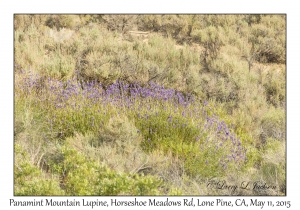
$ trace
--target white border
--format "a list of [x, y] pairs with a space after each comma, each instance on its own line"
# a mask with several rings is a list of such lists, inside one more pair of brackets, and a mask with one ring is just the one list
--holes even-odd
[[[274, 200], [291, 201], [292, 205], [290, 209], [300, 209], [299, 194], [300, 186], [298, 176], [300, 172], [298, 164], [299, 153], [299, 135], [297, 132], [299, 129], [298, 119], [299, 115], [299, 81], [299, 32], [299, 11], [297, 11], [297, 5], [289, 1], [267, 0], [261, 0], [243, 1], [239, 0], [229, 1], [220, 0], [216, 1], [193, 1], [189, 0], [181, 1], [166, 1], [164, 2], [156, 0], [148, 1], [102, 1], [84, 1], [79, 4], [75, 1], [64, 1], [60, 0], [44, 1], [33, 0], [27, 1], [5, 0], [0, 3], [1, 16], [0, 21], [1, 63], [0, 68], [1, 74], [0, 80], [1, 100], [0, 140], [1, 138], [0, 155], [1, 164], [0, 193], [0, 205], [1, 209], [13, 208], [9, 206], [9, 199], [13, 199], [13, 90], [13, 14], [16, 13], [286, 13], [288, 22], [287, 29], [287, 120], [287, 156], [288, 160], [287, 171], [287, 197], [251, 197], [261, 200]], [[233, 203], [239, 197], [220, 197], [226, 200], [231, 200]], [[218, 197], [198, 197], [203, 200], [214, 200]], [[189, 197], [173, 197], [172, 200], [182, 200]], [[68, 197], [53, 197], [57, 200], [64, 200]], [[139, 197], [139, 200], [146, 200], [150, 197]], [[29, 197], [25, 197], [21, 200], [33, 200]], [[94, 200], [98, 197], [88, 197], [89, 200]], [[109, 196], [102, 199], [110, 201]], [[159, 197], [160, 201], [166, 199], [165, 197]], [[121, 200], [130, 199], [121, 196]], [[278, 209], [265, 207], [264, 209]], [[224, 207], [221, 209], [230, 209]], [[16, 199], [20, 200], [20, 196]], [[249, 199], [248, 197], [241, 198]], [[71, 207], [77, 209], [81, 208]]]

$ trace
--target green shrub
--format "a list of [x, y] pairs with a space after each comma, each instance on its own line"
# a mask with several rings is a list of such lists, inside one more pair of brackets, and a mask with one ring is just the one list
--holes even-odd
[[18, 196], [19, 195], [41, 196], [50, 195], [64, 195], [64, 193], [59, 186], [59, 182], [58, 178], [51, 178], [53, 179], [46, 178], [45, 174], [37, 167], [32, 165], [29, 160], [29, 156], [27, 152], [23, 150], [19, 144], [15, 144], [15, 148], [14, 179], [14, 194]]
[[224, 35], [223, 33], [222, 35], [222, 28], [218, 28], [213, 26], [210, 26], [202, 30], [195, 30], [192, 34], [193, 39], [197, 42], [199, 42], [204, 48], [204, 49], [201, 54], [201, 63], [205, 69], [210, 70], [212, 69], [211, 64], [213, 61], [219, 57], [219, 53], [221, 49], [221, 47], [225, 44]]
[[219, 143], [213, 131], [205, 131], [204, 127], [200, 131], [192, 120], [189, 120], [184, 117], [184, 111], [174, 115], [164, 111], [160, 111], [152, 114], [147, 114], [145, 118], [136, 118], [137, 127], [138, 127], [144, 139], [141, 146], [146, 151], [151, 152], [157, 150], [164, 151], [165, 154], [172, 153], [182, 161], [183, 161], [184, 169], [187, 173], [189, 175], [193, 177], [198, 175], [204, 177], [223, 176], [226, 172], [226, 170], [234, 170], [239, 167], [237, 163], [229, 162], [224, 163], [222, 162], [229, 152], [231, 147], [229, 141], [223, 145]]
[[286, 90], [286, 82], [284, 78], [285, 78], [285, 70], [283, 69], [278, 69], [280, 70], [273, 68], [275, 69], [272, 69], [267, 73], [265, 81], [264, 80], [263, 85], [265, 89], [266, 98], [267, 102], [271, 104], [276, 107], [285, 107], [286, 98], [285, 94]]
[[271, 137], [277, 140], [281, 141], [285, 141], [285, 127], [286, 129], [285, 123], [286, 125], [285, 119], [285, 115], [284, 110], [280, 109], [271, 108], [263, 115], [261, 123], [262, 129], [262, 133], [267, 137]]
[[102, 18], [105, 22], [109, 30], [114, 30], [119, 32], [124, 33], [130, 30], [134, 30], [136, 23], [137, 19], [137, 15], [123, 15], [119, 14], [121, 15], [103, 15]]
[[244, 19], [248, 24], [250, 26], [254, 24], [259, 24], [261, 22], [262, 16], [263, 15], [255, 14], [248, 14], [250, 15], [245, 15]]
[[273, 22], [274, 25], [273, 25], [269, 28], [262, 24], [255, 25], [251, 28], [251, 32], [248, 40], [254, 47], [258, 56], [257, 58], [259, 62], [278, 63], [285, 63], [285, 58], [286, 54], [285, 53], [286, 49], [285, 36], [284, 30], [281, 27], [282, 22], [284, 22], [284, 19], [279, 19], [279, 25], [277, 22]]
[[14, 17], [14, 29], [16, 30], [20, 30], [24, 32], [28, 30], [27, 29], [32, 25], [36, 25], [34, 26], [39, 27], [43, 28], [48, 17], [48, 15], [39, 15], [35, 14], [27, 15], [15, 14]]
[[72, 149], [68, 149], [67, 147], [62, 147], [63, 162], [56, 163], [52, 163], [52, 169], [62, 177], [62, 186], [67, 195], [156, 195], [164, 193], [162, 190], [162, 182], [158, 179], [154, 177], [135, 174], [117, 173], [109, 169], [103, 165], [87, 159], [81, 154]]
[[[140, 30], [148, 30], [157, 32], [161, 32], [164, 36], [168, 37], [173, 38], [182, 44], [184, 41], [188, 41], [189, 37], [189, 33], [190, 33], [192, 29], [188, 22], [189, 17], [186, 15], [141, 15], [138, 24]], [[192, 18], [191, 22], [195, 21]]]
[[73, 29], [80, 24], [80, 20], [78, 16], [76, 15], [52, 15], [47, 19], [46, 24], [48, 27], [53, 28], [55, 27], [56, 29], [65, 28]]
[[263, 156], [264, 160], [261, 171], [263, 175], [263, 180], [267, 181], [267, 182], [275, 184], [280, 187], [281, 186], [285, 185], [286, 179], [286, 155], [285, 157], [286, 147], [285, 142], [279, 142], [278, 140], [270, 138], [264, 148], [265, 152]]
[[62, 78], [69, 77], [73, 74], [75, 66], [75, 62], [73, 58], [74, 57], [68, 56], [63, 57], [63, 56], [59, 54], [55, 54], [50, 56], [49, 56], [39, 68], [41, 72], [45, 73], [44, 74], [49, 76], [53, 78]]

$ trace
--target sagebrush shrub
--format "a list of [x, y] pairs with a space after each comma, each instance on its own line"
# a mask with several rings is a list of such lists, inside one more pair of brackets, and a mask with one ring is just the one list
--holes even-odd
[[52, 28], [60, 29], [61, 28], [66, 28], [73, 29], [80, 24], [80, 18], [76, 15], [53, 15], [49, 16], [46, 22], [46, 25]]

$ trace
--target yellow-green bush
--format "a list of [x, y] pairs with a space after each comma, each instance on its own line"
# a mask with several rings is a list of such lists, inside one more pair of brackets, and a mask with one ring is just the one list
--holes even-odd
[[109, 169], [103, 165], [89, 160], [81, 154], [74, 150], [63, 147], [61, 150], [63, 157], [63, 161], [57, 163], [53, 162], [51, 165], [52, 170], [62, 177], [62, 187], [66, 194], [67, 195], [158, 195], [166, 192], [161, 188], [162, 184], [161, 180], [151, 176], [146, 176], [135, 174], [117, 173]]
[[60, 29], [61, 28], [68, 28], [72, 29], [79, 25], [80, 25], [80, 18], [77, 16], [79, 15], [50, 15], [46, 22], [46, 25], [52, 28]]
[[31, 164], [29, 160], [29, 156], [27, 152], [23, 150], [19, 144], [15, 144], [15, 152], [14, 175], [14, 195], [30, 195], [34, 196], [57, 195], [64, 195], [64, 191], [60, 188], [60, 184], [58, 178], [59, 177], [53, 178], [47, 178], [46, 174], [41, 171], [38, 167]]

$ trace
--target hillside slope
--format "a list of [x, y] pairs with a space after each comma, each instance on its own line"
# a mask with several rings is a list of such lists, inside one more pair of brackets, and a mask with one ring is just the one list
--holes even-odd
[[[285, 169], [286, 121], [286, 72], [285, 68], [286, 46], [286, 21], [284, 15], [15, 15], [14, 35], [15, 51], [15, 133], [15, 195], [234, 195], [284, 195], [286, 179]], [[249, 182], [252, 187], [247, 191], [240, 186], [244, 182]], [[216, 185], [239, 186], [235, 191]], [[267, 189], [256, 189], [255, 185], [271, 186]]]

